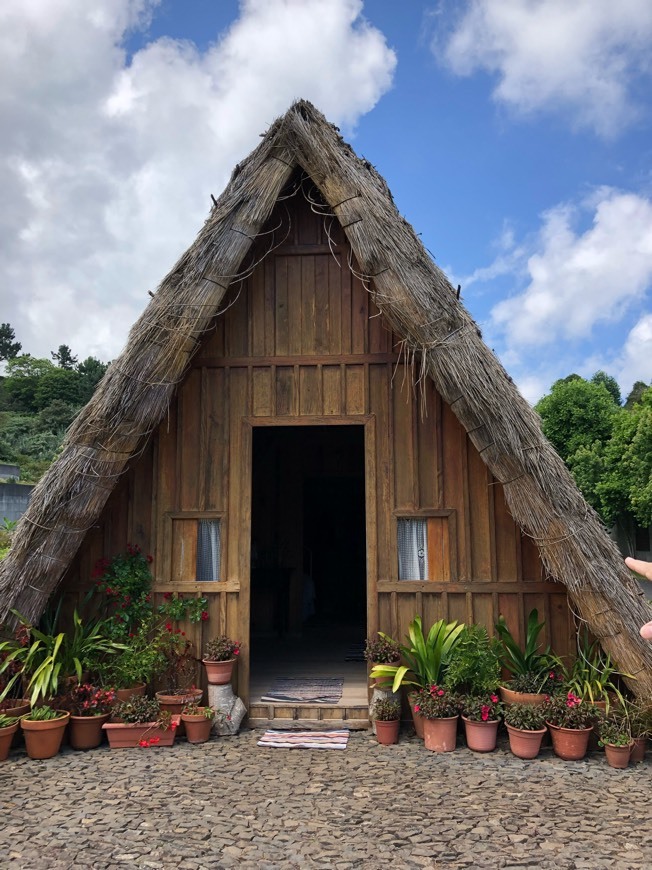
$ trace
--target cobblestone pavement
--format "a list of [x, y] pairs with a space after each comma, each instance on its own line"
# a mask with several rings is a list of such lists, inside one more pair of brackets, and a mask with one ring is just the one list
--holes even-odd
[[257, 732], [248, 731], [196, 747], [182, 741], [173, 748], [117, 750], [102, 748], [85, 753], [66, 749], [54, 759], [35, 762], [16, 750], [0, 768], [0, 868], [69, 868], [248, 868], [512, 868], [573, 868], [629, 870], [652, 867], [652, 784], [650, 760], [624, 771], [611, 770], [600, 752], [581, 762], [561, 762], [546, 748], [536, 761], [524, 762], [512, 757], [503, 744], [490, 755], [477, 755], [462, 747], [447, 755], [434, 755], [407, 734], [395, 747], [380, 747], [369, 733], [353, 733], [346, 751], [257, 749]]

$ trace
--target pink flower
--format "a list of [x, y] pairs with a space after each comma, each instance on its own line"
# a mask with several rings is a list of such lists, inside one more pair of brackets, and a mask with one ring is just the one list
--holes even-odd
[[148, 740], [144, 739], [141, 739], [139, 742], [139, 746], [142, 747], [149, 747], [150, 744]]
[[440, 689], [439, 689], [437, 693], [438, 696], [441, 697], [445, 694], [444, 690]]
[[497, 703], [498, 701], [499, 700], [497, 695], [493, 694], [490, 697], [492, 703]]
[[417, 703], [414, 707], [414, 712], [418, 713], [420, 711], [420, 707]]

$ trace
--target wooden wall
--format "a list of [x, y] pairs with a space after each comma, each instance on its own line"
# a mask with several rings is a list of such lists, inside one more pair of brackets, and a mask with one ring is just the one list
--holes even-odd
[[[301, 194], [279, 206], [269, 223], [270, 231], [256, 247], [253, 260], [260, 260], [249, 279], [234, 284], [158, 432], [113, 493], [100, 525], [88, 534], [67, 587], [83, 585], [97, 557], [116, 553], [132, 541], [153, 554], [157, 596], [170, 589], [209, 596], [211, 621], [195, 629], [195, 641], [201, 646], [200, 629], [208, 636], [224, 631], [243, 640], [238, 689], [246, 697], [248, 682], [249, 580], [251, 505], [252, 428], [259, 425], [364, 425], [367, 544], [368, 633], [372, 635], [379, 628], [401, 638], [417, 612], [429, 623], [441, 617], [485, 624], [491, 629], [500, 612], [520, 637], [528, 611], [536, 606], [546, 621], [546, 638], [560, 654], [572, 649], [573, 628], [564, 588], [544, 577], [536, 546], [518, 531], [505, 505], [502, 488], [493, 479], [449, 407], [441, 399], [431, 382], [414, 389], [414, 374], [399, 360], [399, 340], [391, 334], [356, 273], [356, 265], [340, 228], [311, 211]], [[426, 582], [399, 581], [396, 545], [398, 516], [427, 515], [438, 555], [430, 559], [437, 578]], [[194, 583], [194, 531], [198, 517], [220, 518], [224, 528], [223, 574], [219, 583]]]

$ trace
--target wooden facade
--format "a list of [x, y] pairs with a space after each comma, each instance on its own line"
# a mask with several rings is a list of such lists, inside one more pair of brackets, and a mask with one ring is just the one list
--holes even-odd
[[[64, 582], [70, 594], [86, 586], [96, 559], [122, 551], [130, 541], [153, 555], [156, 595], [169, 591], [207, 595], [211, 620], [193, 628], [198, 649], [207, 637], [224, 632], [244, 643], [238, 674], [238, 691], [247, 703], [250, 674], [249, 635], [253, 609], [251, 583], [253, 467], [256, 440], [275, 446], [276, 456], [263, 469], [277, 465], [280, 435], [298, 427], [323, 438], [319, 468], [305, 471], [305, 475], [359, 477], [364, 489], [366, 635], [372, 637], [379, 628], [401, 639], [416, 613], [428, 624], [441, 617], [493, 626], [500, 613], [521, 638], [527, 613], [535, 606], [546, 622], [544, 642], [563, 655], [574, 649], [574, 630], [565, 587], [544, 576], [536, 545], [518, 529], [507, 509], [502, 488], [493, 478], [452, 411], [429, 381], [415, 384], [415, 372], [402, 361], [400, 339], [390, 332], [356, 273], [355, 259], [340, 227], [312, 211], [301, 193], [278, 207], [269, 222], [270, 233], [256, 243], [251, 277], [232, 286], [180, 387], [165, 419], [113, 492], [98, 525], [89, 532]], [[288, 447], [274, 510], [280, 532], [297, 550], [289, 583], [288, 624], [298, 624], [302, 543], [305, 533], [288, 497], [293, 469], [301, 469], [301, 456]], [[428, 518], [429, 581], [398, 579], [397, 524], [402, 517]], [[201, 518], [220, 522], [222, 551], [219, 581], [196, 581], [197, 525]], [[340, 454], [330, 455], [328, 435], [334, 428], [355, 427], [361, 446], [359, 468], [347, 466], [346, 438]], [[256, 433], [277, 428], [277, 440]], [[283, 532], [283, 515], [291, 528]]]

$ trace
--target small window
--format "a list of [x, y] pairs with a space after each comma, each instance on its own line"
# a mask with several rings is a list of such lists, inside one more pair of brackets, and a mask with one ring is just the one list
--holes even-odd
[[209, 520], [199, 520], [198, 524], [196, 578], [198, 582], [209, 581], [219, 581], [220, 577], [221, 553], [221, 526], [219, 518]]
[[397, 517], [398, 581], [411, 581], [422, 582], [426, 581], [445, 582], [453, 580], [456, 576], [455, 537], [455, 511], [439, 510], [425, 515]]
[[399, 580], [428, 580], [428, 549], [427, 518], [399, 518], [398, 523], [398, 542]]

